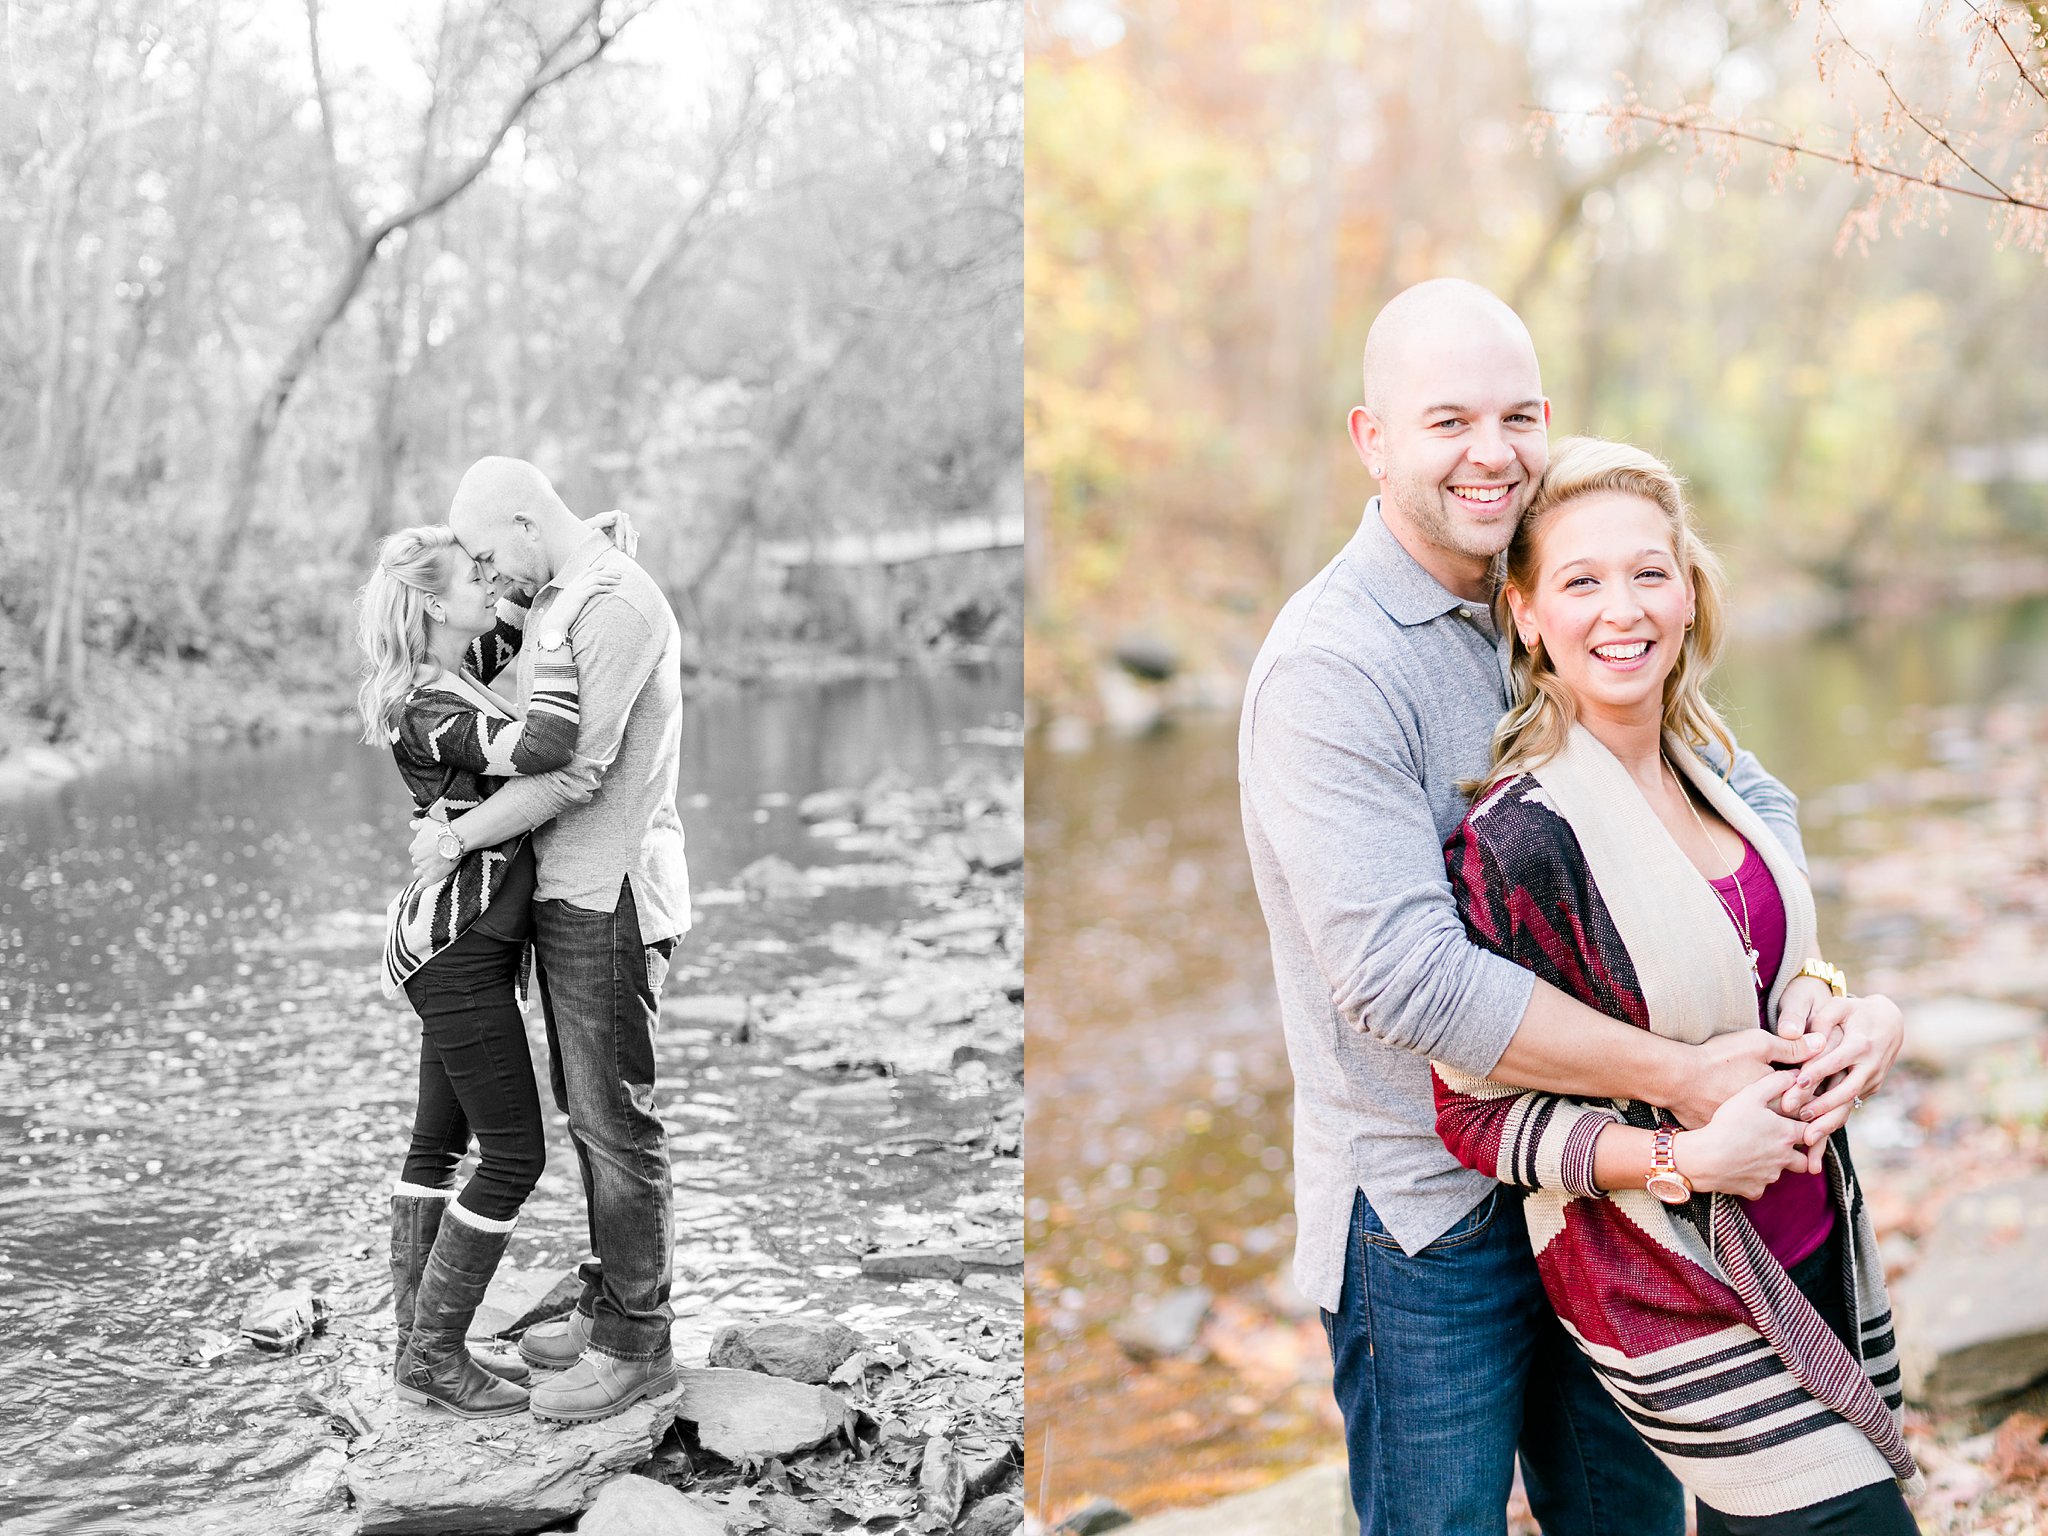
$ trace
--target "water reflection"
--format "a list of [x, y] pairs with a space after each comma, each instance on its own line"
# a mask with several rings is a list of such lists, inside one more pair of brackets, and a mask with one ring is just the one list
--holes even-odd
[[[11, 1531], [333, 1531], [339, 1517], [314, 1498], [333, 1462], [321, 1401], [375, 1379], [387, 1295], [384, 1200], [409, 1128], [418, 1024], [375, 984], [382, 908], [403, 867], [405, 800], [387, 757], [337, 736], [124, 764], [37, 799], [0, 804], [0, 1374], [0, 1521]], [[968, 1085], [908, 1084], [878, 1126], [793, 1125], [786, 1101], [814, 1080], [770, 1041], [680, 1021], [662, 1032], [660, 1070], [676, 1141], [678, 1313], [775, 1312], [824, 1303], [856, 1327], [916, 1313], [918, 1303], [821, 1292], [853, 1273], [868, 1234], [916, 1204], [932, 1176], [923, 1164], [867, 1145], [890, 1130], [987, 1118]], [[924, 785], [978, 755], [1013, 762], [1021, 679], [1013, 668], [747, 693], [694, 706], [686, 716], [682, 795], [694, 889], [712, 892], [765, 852], [808, 866], [860, 862], [807, 835], [793, 802], [815, 788], [861, 784], [887, 768]], [[849, 881], [804, 904], [706, 903], [671, 975], [670, 1001], [701, 991], [770, 992], [837, 959], [828, 940], [893, 924], [917, 908], [907, 888]], [[260, 1357], [230, 1339], [243, 1302], [273, 1285], [304, 1281], [327, 1296], [338, 1314], [332, 1333], [298, 1356]], [[510, 1263], [547, 1269], [580, 1256], [581, 1200], [563, 1130], [551, 1115], [549, 1167], [514, 1240]]]
[[[1238, 826], [1234, 719], [1190, 719], [1159, 735], [1059, 756], [1035, 742], [1027, 761], [1030, 852], [1027, 1379], [1034, 1496], [1045, 1477], [1047, 1514], [1102, 1493], [1137, 1509], [1202, 1501], [1340, 1452], [1320, 1328], [1283, 1277], [1292, 1244], [1290, 1090], [1265, 937]], [[1748, 645], [1723, 663], [1719, 690], [1740, 738], [1801, 795], [1827, 947], [1856, 973], [1906, 964], [1929, 936], [1918, 923], [1845, 932], [1830, 885], [1841, 857], [1892, 836], [1907, 802], [1886, 789], [1902, 777], [1946, 769], [1967, 785], [1978, 723], [1996, 700], [2048, 701], [2048, 602], [1965, 607], [1929, 620]], [[1194, 1356], [1137, 1368], [1108, 1335], [1135, 1298], [1202, 1284], [1221, 1298]]]

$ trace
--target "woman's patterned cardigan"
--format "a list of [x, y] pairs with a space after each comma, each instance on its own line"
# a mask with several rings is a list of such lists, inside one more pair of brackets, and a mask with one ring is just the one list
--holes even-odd
[[[1693, 1493], [1724, 1514], [1754, 1516], [1800, 1508], [1892, 1476], [1917, 1489], [1917, 1471], [1901, 1437], [1898, 1360], [1880, 1261], [1843, 1135], [1831, 1141], [1826, 1165], [1845, 1252], [1844, 1290], [1858, 1319], [1861, 1360], [1852, 1357], [1767, 1250], [1738, 1201], [1725, 1195], [1698, 1194], [1687, 1205], [1669, 1208], [1641, 1189], [1603, 1194], [1593, 1186], [1593, 1144], [1605, 1124], [1676, 1125], [1664, 1111], [1630, 1100], [1585, 1102], [1478, 1079], [1433, 1063], [1439, 1133], [1462, 1164], [1527, 1189], [1528, 1228], [1547, 1295], [1605, 1386], [1654, 1451]], [[1478, 803], [1446, 845], [1451, 883], [1471, 940], [1517, 962], [1582, 1003], [1638, 1027], [1651, 1027], [1644, 989], [1578, 838], [1538, 778], [1525, 774], [1496, 787]]]
[[[566, 643], [549, 660], [537, 662], [525, 720], [514, 720], [443, 684], [420, 685], [407, 696], [391, 739], [395, 759], [418, 811], [446, 821], [478, 805], [511, 776], [540, 774], [567, 766], [575, 752], [580, 722], [578, 673]], [[384, 991], [394, 997], [412, 974], [464, 932], [490, 906], [527, 834], [521, 834], [500, 844], [468, 850], [448, 875], [427, 885], [414, 877], [389, 906], [384, 957]], [[521, 647], [525, 609], [501, 601], [497, 628], [470, 643], [467, 671], [486, 684], [506, 670]]]

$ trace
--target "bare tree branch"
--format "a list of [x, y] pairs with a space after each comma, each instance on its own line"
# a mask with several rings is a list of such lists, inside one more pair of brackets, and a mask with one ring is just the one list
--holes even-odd
[[1888, 70], [1847, 36], [1829, 0], [1820, 0], [1820, 11], [1827, 18], [1842, 46], [1859, 59], [1873, 72], [1900, 113], [1932, 141], [1937, 144], [1963, 168], [2006, 201], [2013, 200], [2007, 190], [1963, 155], [1944, 131], [1928, 122], [1905, 98], [1895, 85]]
[[333, 108], [324, 68], [319, 31], [319, 0], [304, 0], [310, 60], [324, 147], [326, 151], [329, 188], [338, 216], [351, 239], [359, 237], [362, 224], [362, 215], [345, 183], [335, 132]]
[[[608, 0], [591, 0], [566, 29], [541, 51], [524, 87], [508, 105], [480, 149], [435, 186], [418, 193], [407, 205], [373, 223], [357, 237], [344, 267], [249, 410], [244, 423], [230, 483], [230, 492], [206, 582], [197, 596], [195, 618], [218, 610], [221, 591], [233, 568], [249, 524], [268, 446], [295, 387], [315, 356], [326, 333], [348, 311], [384, 241], [394, 233], [440, 211], [480, 177], [515, 124], [540, 94], [603, 56], [624, 28], [646, 10], [649, 0], [629, 8], [609, 27], [603, 18]], [[586, 47], [572, 48], [587, 31], [592, 38]]]
[[1686, 113], [1666, 113], [1628, 104], [1583, 110], [1559, 110], [1536, 107], [1526, 109], [1544, 119], [1573, 117], [1646, 124], [1698, 139], [1714, 138], [1751, 144], [1792, 155], [1840, 165], [1853, 171], [2015, 209], [2048, 214], [2048, 203], [2032, 201], [2001, 189], [1989, 192], [1948, 182], [1924, 172], [1905, 170], [1868, 157], [1858, 150], [1846, 155], [1812, 147], [1796, 138], [1780, 138]]
[[1965, 4], [1983, 24], [1982, 30], [1991, 34], [2014, 65], [2021, 80], [2044, 102], [2048, 102], [2048, 87], [2038, 80], [2004, 34], [2001, 17], [1990, 15], [1974, 0], [1965, 0]]

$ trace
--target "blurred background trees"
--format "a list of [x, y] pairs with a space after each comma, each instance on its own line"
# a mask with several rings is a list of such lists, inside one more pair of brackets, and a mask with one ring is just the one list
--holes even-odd
[[1016, 407], [1021, 347], [1021, 63], [1018, 7], [841, 0], [440, 0], [424, 5], [297, 0], [57, 0], [7, 9], [0, 146], [0, 698], [18, 736], [113, 730], [167, 696], [216, 715], [316, 692], [350, 671], [349, 602], [380, 535], [441, 516], [463, 466], [486, 451], [534, 458], [582, 514], [624, 505], [645, 533], [641, 557], [670, 595], [706, 666], [745, 673], [798, 653], [1016, 642], [1021, 606], [1015, 551], [947, 557], [944, 578], [880, 579], [856, 566], [785, 576], [788, 543], [1000, 514], [1017, 501], [1022, 445]]
[[[1342, 431], [1366, 327], [1387, 296], [1426, 275], [1465, 275], [1501, 291], [1532, 325], [1560, 433], [1587, 431], [1641, 442], [1686, 473], [1753, 625], [1812, 622], [2047, 579], [2048, 231], [2048, 62], [2041, 7], [1997, 0], [1905, 5], [1769, 0], [1440, 0], [1281, 0], [1250, 7], [1214, 0], [1048, 3], [1029, 44], [1027, 465], [1035, 544], [1028, 645], [1032, 696], [1056, 712], [1092, 713], [1102, 659], [1133, 638], [1215, 678], [1240, 678], [1278, 602], [1340, 546], [1372, 490]], [[1927, 185], [2005, 192], [1988, 203]]]

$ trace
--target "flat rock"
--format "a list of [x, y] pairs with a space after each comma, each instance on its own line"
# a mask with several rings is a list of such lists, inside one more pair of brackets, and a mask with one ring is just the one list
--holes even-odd
[[740, 995], [684, 995], [663, 998], [660, 1011], [664, 1021], [711, 1026], [737, 1026], [747, 1022], [749, 1015], [749, 999]]
[[807, 795], [798, 803], [799, 818], [807, 823], [837, 821], [858, 817], [860, 800], [857, 793], [849, 789], [826, 789]]
[[1213, 1294], [1205, 1287], [1187, 1287], [1170, 1292], [1148, 1305], [1142, 1305], [1112, 1326], [1112, 1335], [1128, 1356], [1142, 1362], [1184, 1354], [1194, 1346], [1213, 1300]]
[[1008, 826], [982, 827], [961, 836], [957, 841], [958, 849], [970, 866], [992, 874], [1006, 873], [1022, 866], [1025, 855], [1022, 833]]
[[2048, 1376], [2048, 1268], [2048, 1175], [2037, 1175], [1954, 1197], [1920, 1245], [1918, 1263], [1893, 1289], [1905, 1392], [1938, 1408], [1988, 1402]]
[[1133, 1517], [1125, 1510], [1105, 1498], [1096, 1498], [1054, 1528], [1054, 1536], [1096, 1536], [1103, 1532], [1131, 1527], [1134, 1523]]
[[726, 1536], [726, 1524], [702, 1505], [665, 1484], [630, 1473], [608, 1482], [574, 1528], [578, 1536]]
[[720, 1330], [711, 1347], [708, 1364], [714, 1367], [753, 1371], [819, 1386], [862, 1346], [861, 1337], [835, 1319], [791, 1318], [757, 1323], [733, 1324]]
[[1004, 914], [981, 907], [962, 907], [956, 911], [943, 911], [934, 918], [921, 918], [903, 925], [897, 931], [905, 938], [913, 938], [922, 944], [935, 944], [947, 938], [1002, 929], [1008, 920]]
[[565, 1273], [500, 1266], [471, 1322], [469, 1334], [471, 1338], [488, 1339], [519, 1333], [539, 1322], [565, 1315], [575, 1304], [582, 1291], [581, 1281], [573, 1270]]
[[1163, 636], [1153, 631], [1132, 631], [1118, 639], [1112, 654], [1116, 662], [1128, 672], [1143, 681], [1156, 683], [1169, 680], [1181, 669], [1182, 659], [1179, 648]]
[[862, 1256], [862, 1273], [870, 1277], [899, 1279], [930, 1278], [957, 1279], [970, 1270], [997, 1271], [1021, 1267], [1024, 1248], [1020, 1243], [961, 1243], [878, 1250]]
[[746, 866], [736, 878], [736, 884], [749, 897], [759, 900], [770, 900], [808, 898], [814, 894], [811, 884], [802, 872], [787, 860], [771, 854], [765, 855]]
[[345, 1471], [363, 1533], [417, 1533], [421, 1536], [461, 1536], [465, 1533], [525, 1533], [564, 1521], [590, 1506], [605, 1483], [648, 1460], [675, 1417], [682, 1394], [677, 1392], [635, 1405], [614, 1417], [585, 1425], [543, 1425], [526, 1416], [470, 1421], [388, 1399], [372, 1414], [373, 1434], [359, 1439]]
[[1164, 1512], [1125, 1527], [1126, 1536], [1355, 1536], [1359, 1528], [1351, 1505], [1346, 1467], [1340, 1460], [1289, 1476], [1263, 1489], [1231, 1497], [1201, 1509]]
[[1000, 1494], [982, 1499], [972, 1507], [956, 1530], [956, 1536], [1008, 1536], [1022, 1527], [1024, 1512], [1021, 1500], [1016, 1495]]
[[744, 1463], [796, 1455], [852, 1428], [853, 1413], [845, 1399], [829, 1389], [745, 1370], [709, 1368], [678, 1370], [682, 1397], [675, 1416], [696, 1424], [699, 1442], [710, 1452], [729, 1461]]
[[1905, 1012], [1905, 1034], [1902, 1055], [1935, 1069], [1960, 1065], [1988, 1047], [2036, 1038], [2041, 1034], [2044, 1016], [2040, 1010], [2019, 1005], [1964, 997], [1950, 997], [1917, 1004]]

